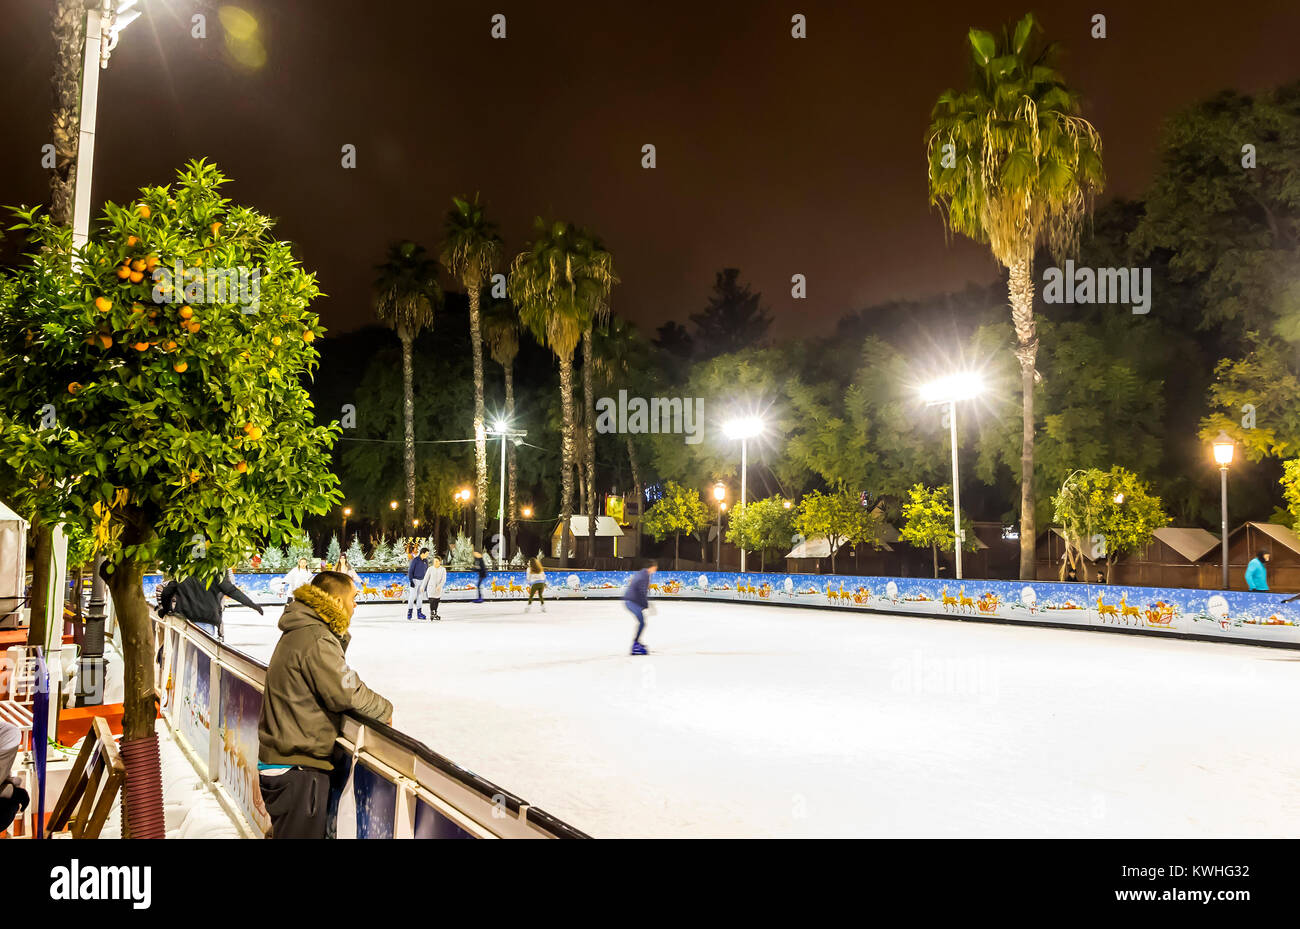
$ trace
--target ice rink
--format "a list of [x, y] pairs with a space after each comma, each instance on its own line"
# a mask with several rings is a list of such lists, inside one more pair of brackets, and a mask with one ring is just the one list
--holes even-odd
[[[398, 605], [362, 605], [354, 618], [349, 661], [365, 681], [396, 704], [394, 724], [448, 757], [594, 836], [1212, 837], [1300, 835], [1300, 742], [1295, 711], [1300, 652], [1150, 637], [767, 606], [659, 601], [644, 638], [651, 656], [627, 655], [635, 623], [617, 600], [553, 603], [546, 614], [524, 613], [520, 602], [444, 603], [442, 623], [406, 621]], [[242, 608], [226, 610], [226, 642], [267, 661], [275, 644], [278, 606], [261, 616]]]

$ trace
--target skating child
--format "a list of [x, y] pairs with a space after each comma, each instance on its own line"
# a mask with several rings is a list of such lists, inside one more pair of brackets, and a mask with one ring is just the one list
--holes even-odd
[[447, 574], [446, 570], [439, 557], [435, 555], [432, 559], [432, 565], [427, 576], [426, 594], [430, 605], [430, 619], [441, 620], [438, 610]]
[[308, 561], [305, 557], [298, 559], [296, 567], [289, 571], [285, 579], [285, 587], [288, 601], [293, 601], [292, 592], [299, 587], [310, 583], [315, 574], [308, 567]]
[[418, 619], [423, 620], [427, 619], [422, 608], [422, 601], [424, 597], [427, 578], [429, 548], [422, 548], [412, 559], [408, 568], [408, 606], [407, 621], [413, 618], [412, 614], [418, 610]]
[[525, 612], [530, 611], [534, 596], [538, 599], [541, 611], [545, 612], [544, 592], [546, 585], [546, 576], [539, 559], [535, 557], [529, 561], [526, 573], [526, 582], [529, 588], [529, 594]]
[[640, 641], [645, 626], [644, 613], [649, 608], [648, 597], [648, 589], [651, 578], [658, 568], [652, 559], [631, 578], [624, 596], [625, 605], [638, 621], [638, 627], [631, 649], [631, 655], [647, 655], [647, 651]]
[[488, 573], [483, 554], [478, 550], [473, 551], [474, 565], [477, 575], [477, 592], [476, 599], [472, 602], [479, 603], [483, 602], [483, 584], [487, 577]]

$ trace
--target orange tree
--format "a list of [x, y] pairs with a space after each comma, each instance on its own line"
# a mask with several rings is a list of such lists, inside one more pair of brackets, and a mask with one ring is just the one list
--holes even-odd
[[303, 515], [324, 513], [341, 498], [328, 462], [338, 425], [316, 426], [305, 382], [318, 363], [313, 341], [324, 331], [308, 306], [319, 293], [313, 275], [304, 272], [286, 243], [273, 238], [271, 219], [219, 196], [225, 179], [213, 164], [190, 162], [172, 185], [143, 188], [133, 204], [106, 204], [100, 226], [74, 259], [70, 232], [34, 209], [14, 211], [33, 248], [22, 265], [0, 280], [0, 459], [25, 511], [50, 524], [67, 523], [92, 533], [109, 566], [108, 584], [123, 634], [125, 670], [125, 740], [153, 737], [153, 634], [141, 576], [155, 565], [182, 576], [216, 577], [254, 546], [280, 544], [300, 527]]

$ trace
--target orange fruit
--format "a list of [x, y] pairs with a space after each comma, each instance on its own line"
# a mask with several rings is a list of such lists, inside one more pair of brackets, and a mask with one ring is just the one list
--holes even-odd
[[309, 330], [304, 332], [302, 337], [305, 342], [309, 344], [314, 341], [315, 336], [313, 332]]
[[82, 385], [78, 382], [73, 382], [68, 385], [67, 389], [69, 393], [74, 395], [81, 389]]
[[183, 373], [187, 370], [188, 366], [186, 362], [180, 361], [173, 365], [174, 370], [178, 373]]
[[251, 422], [246, 422], [242, 428], [245, 433], [251, 433], [252, 429], [256, 428], [255, 424]]
[[244, 461], [239, 461], [235, 466], [236, 470], [240, 473], [246, 473], [248, 469], [247, 463]]
[[126, 243], [128, 246], [132, 246], [136, 245], [139, 241], [138, 237], [133, 235], [129, 236]]
[[140, 204], [137, 209], [137, 212], [140, 217], [146, 219], [151, 216], [151, 210], [147, 204]]
[[191, 334], [199, 332], [201, 327], [200, 323], [196, 320], [191, 320], [187, 328]]
[[112, 306], [111, 302], [106, 297], [101, 296], [96, 298], [94, 304], [97, 310], [101, 312], [108, 312]]
[[280, 336], [274, 336], [271, 341], [273, 345], [278, 346], [281, 344], [282, 340]]
[[215, 237], [217, 235], [223, 224], [220, 222], [213, 222], [210, 227], [212, 235]]
[[190, 319], [194, 314], [192, 309], [189, 305], [185, 305], [179, 310], [179, 314], [182, 319]]
[[191, 483], [197, 482], [201, 477], [200, 473], [196, 470], [191, 470], [189, 477]]
[[145, 313], [144, 307], [138, 303], [133, 303], [131, 311], [133, 315], [139, 315]]
[[156, 320], [158, 316], [158, 310], [154, 310], [149, 312], [148, 316], [150, 320]]
[[152, 271], [160, 262], [159, 258], [155, 255], [149, 255], [145, 261], [145, 269]]
[[173, 340], [168, 340], [162, 344], [165, 351], [170, 352], [175, 350], [177, 343]]
[[131, 270], [139, 272], [145, 270], [146, 262], [142, 259], [136, 259], [131, 264]]
[[137, 342], [132, 345], [132, 348], [140, 352], [146, 351], [151, 345], [147, 342]]
[[263, 431], [260, 427], [254, 426], [248, 433], [248, 437], [253, 441], [258, 441], [263, 435]]
[[128, 264], [124, 263], [116, 269], [116, 273], [119, 278], [124, 279], [128, 277], [131, 272]]
[[99, 339], [104, 349], [110, 348], [113, 344], [113, 340], [111, 336], [107, 334], [100, 334]]
[[200, 257], [194, 260], [193, 265], [197, 267], [203, 265], [203, 259]]
[[132, 271], [129, 276], [130, 283], [140, 283], [143, 279], [143, 273], [139, 271]]

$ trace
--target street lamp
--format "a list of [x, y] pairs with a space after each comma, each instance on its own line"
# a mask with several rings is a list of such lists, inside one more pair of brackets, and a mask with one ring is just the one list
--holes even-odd
[[713, 489], [713, 495], [718, 504], [717, 531], [717, 565], [716, 570], [720, 572], [721, 568], [720, 554], [722, 538], [721, 521], [721, 515], [726, 506], [725, 502], [726, 490], [726, 486], [721, 482], [717, 482]]
[[506, 490], [506, 438], [512, 438], [518, 441], [528, 434], [523, 430], [511, 430], [508, 423], [498, 418], [489, 433], [500, 437], [501, 443], [501, 461], [499, 507], [499, 535], [500, 552], [497, 556], [498, 562], [502, 561], [507, 553], [506, 537], [504, 531], [505, 494]]
[[73, 251], [87, 244], [91, 210], [91, 190], [96, 125], [99, 70], [106, 69], [112, 51], [116, 46], [123, 31], [142, 14], [133, 8], [138, 0], [101, 0], [87, 10], [82, 78], [79, 132], [73, 206]]
[[1231, 437], [1221, 430], [1213, 444], [1214, 459], [1219, 465], [1221, 473], [1221, 537], [1222, 559], [1222, 584], [1224, 591], [1229, 589], [1228, 521], [1227, 508], [1227, 481], [1228, 469], [1234, 458], [1235, 445]]
[[347, 540], [346, 531], [347, 521], [352, 512], [352, 507], [344, 507], [342, 510], [342, 544], [345, 551], [347, 547]]
[[526, 520], [532, 517], [533, 512], [532, 507], [526, 506], [522, 508], [522, 515]]
[[[740, 506], [744, 507], [747, 497], [747, 439], [758, 436], [764, 430], [764, 424], [759, 417], [744, 417], [730, 420], [724, 424], [724, 432], [729, 438], [741, 440], [742, 448]], [[740, 549], [740, 570], [742, 574], [746, 571], [746, 551], [742, 545]]]
[[975, 372], [957, 372], [924, 385], [921, 392], [924, 401], [929, 405], [947, 404], [949, 408], [953, 495], [954, 527], [955, 578], [962, 579], [962, 543], [964, 539], [960, 523], [959, 476], [956, 405], [958, 401], [972, 399], [980, 395], [985, 390], [982, 378]]

